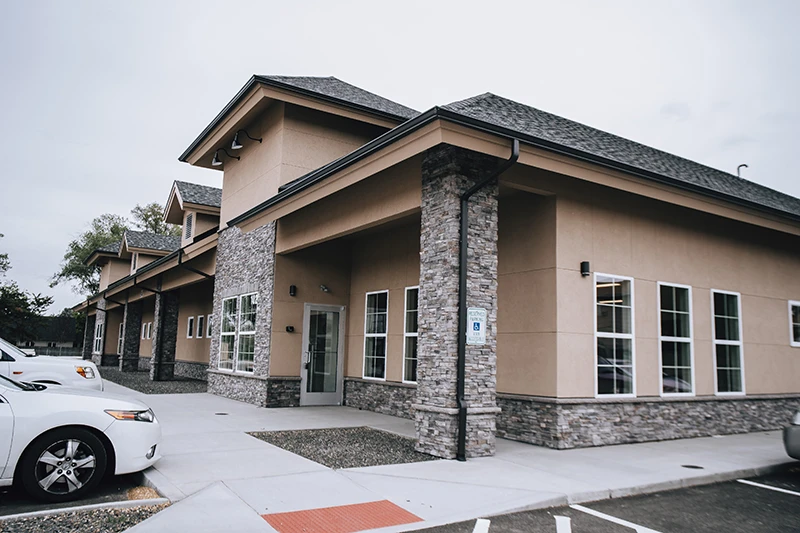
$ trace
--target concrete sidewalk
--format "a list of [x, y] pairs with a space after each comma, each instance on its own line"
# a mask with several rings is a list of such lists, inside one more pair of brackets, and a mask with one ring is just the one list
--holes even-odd
[[443, 460], [397, 465], [333, 470], [246, 435], [248, 431], [370, 426], [406, 435], [414, 435], [413, 421], [342, 407], [264, 409], [207, 394], [161, 395], [146, 396], [109, 383], [109, 392], [136, 396], [154, 408], [164, 430], [161, 461], [145, 475], [174, 505], [129, 530], [136, 533], [185, 531], [275, 532], [261, 515], [323, 508], [387, 500], [419, 517], [423, 522], [385, 528], [380, 531], [404, 531], [502, 513], [643, 493], [766, 473], [790, 462], [783, 449], [780, 432], [774, 432], [559, 451], [498, 439], [496, 456], [460, 462]]

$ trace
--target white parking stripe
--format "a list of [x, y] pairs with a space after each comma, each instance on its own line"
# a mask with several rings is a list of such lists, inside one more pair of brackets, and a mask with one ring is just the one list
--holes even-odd
[[800, 496], [800, 492], [793, 491], [786, 489], [771, 486], [758, 483], [743, 479], [736, 480], [741, 483], [751, 485], [757, 487], [771, 490], [796, 496]]
[[554, 516], [556, 523], [556, 533], [572, 533], [571, 526], [571, 520], [569, 517], [561, 516]]
[[490, 521], [486, 519], [478, 519], [473, 530], [473, 533], [489, 533]]
[[661, 533], [657, 531], [622, 519], [611, 516], [577, 504], [574, 504], [569, 506], [574, 509], [591, 515], [613, 523], [634, 529], [638, 533]]

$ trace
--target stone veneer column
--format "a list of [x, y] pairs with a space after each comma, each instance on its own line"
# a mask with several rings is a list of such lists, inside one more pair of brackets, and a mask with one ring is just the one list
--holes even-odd
[[[415, 410], [417, 450], [444, 458], [455, 458], [457, 450], [458, 406], [456, 395], [457, 372], [460, 206], [460, 196], [470, 186], [496, 168], [500, 161], [484, 155], [451, 146], [440, 146], [427, 151], [422, 163], [422, 192], [421, 215], [418, 364], [418, 380]], [[497, 245], [498, 226], [497, 203], [498, 185], [494, 182], [473, 195], [469, 203], [469, 236], [467, 282], [467, 306], [487, 309], [487, 341], [485, 346], [467, 346], [465, 397], [468, 408], [466, 451], [468, 457], [493, 455], [495, 448], [496, 387]]]
[[[100, 299], [97, 303], [97, 310], [95, 316], [95, 324], [90, 335], [92, 340], [90, 349], [91, 359], [97, 366], [102, 366], [103, 358], [105, 347], [107, 313], [106, 309], [107, 305], [107, 301], [104, 299]], [[94, 330], [97, 326], [97, 324], [100, 324], [102, 328], [102, 339], [100, 351], [99, 353], [93, 353], [94, 337]]]
[[92, 360], [92, 352], [94, 336], [94, 332], [96, 321], [96, 315], [89, 315], [87, 307], [87, 314], [85, 320], [85, 326], [82, 351], [82, 359], [87, 360]]
[[[270, 387], [268, 378], [270, 356], [274, 278], [276, 224], [272, 222], [245, 234], [235, 227], [226, 228], [219, 236], [214, 287], [212, 334], [208, 381], [208, 392], [265, 407], [275, 403], [268, 398]], [[219, 369], [220, 331], [222, 320], [222, 300], [248, 293], [258, 293], [258, 300], [253, 374]]]
[[[174, 380], [174, 373], [178, 325], [179, 295], [177, 291], [156, 293], [153, 328], [152, 353], [150, 372], [150, 379], [154, 381]], [[160, 290], [161, 283], [159, 282], [158, 286]]]
[[123, 340], [122, 352], [119, 362], [119, 370], [129, 372], [134, 372], [138, 370], [143, 305], [141, 300], [133, 302], [127, 302], [124, 309], [123, 318], [123, 328], [122, 332]]

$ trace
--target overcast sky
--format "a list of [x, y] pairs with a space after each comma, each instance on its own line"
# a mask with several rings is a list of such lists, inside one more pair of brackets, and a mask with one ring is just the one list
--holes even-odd
[[4, 1], [0, 27], [1, 177], [0, 252], [9, 252], [13, 267], [9, 275], [25, 289], [55, 296], [54, 313], [81, 300], [67, 285], [50, 290], [47, 280], [56, 272], [67, 245], [96, 216], [106, 212], [126, 215], [138, 203], [165, 202], [173, 179], [221, 186], [222, 172], [194, 168], [176, 159], [253, 74], [331, 75], [420, 111], [487, 91], [728, 171], [746, 162], [745, 178], [800, 197], [800, 160], [796, 151], [800, 134], [800, 31], [800, 1], [541, 1], [501, 2], [497, 1], [279, 2], [61, 1]]

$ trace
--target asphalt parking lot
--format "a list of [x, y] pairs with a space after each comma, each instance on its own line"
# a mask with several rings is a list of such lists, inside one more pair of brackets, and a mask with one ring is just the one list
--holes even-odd
[[[580, 505], [517, 513], [490, 518], [489, 533], [631, 533], [719, 533], [795, 533], [800, 532], [800, 462], [786, 471], [768, 476], [675, 490], [647, 495], [602, 501]], [[422, 530], [428, 533], [472, 533], [475, 527], [475, 520]], [[557, 516], [570, 518], [568, 526], [563, 518], [557, 526]]]

